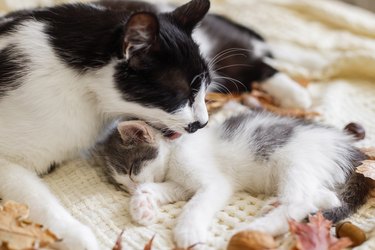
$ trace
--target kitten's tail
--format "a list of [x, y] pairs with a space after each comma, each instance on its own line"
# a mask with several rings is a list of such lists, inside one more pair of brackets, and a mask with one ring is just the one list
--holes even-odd
[[342, 205], [338, 207], [333, 208], [323, 211], [323, 216], [327, 219], [331, 220], [334, 223], [346, 218], [357, 211], [358, 208], [366, 202], [369, 193], [371, 189], [371, 185], [368, 179], [361, 174], [355, 172], [355, 168], [360, 165], [361, 165], [361, 161], [366, 160], [368, 157], [357, 149], [356, 150], [354, 159], [353, 160], [353, 169], [350, 175], [344, 185], [339, 190], [339, 197], [341, 201]]

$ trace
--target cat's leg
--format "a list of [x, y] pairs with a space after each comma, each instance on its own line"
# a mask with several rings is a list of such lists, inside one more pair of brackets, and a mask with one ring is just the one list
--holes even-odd
[[[173, 232], [175, 241], [178, 247], [184, 248], [184, 249], [197, 243], [201, 243], [204, 244], [206, 240], [209, 227], [216, 213], [226, 205], [233, 192], [232, 185], [224, 178], [221, 179], [215, 178], [215, 183], [205, 183], [208, 185], [203, 185], [188, 202], [184, 207], [178, 219]], [[197, 245], [198, 248], [200, 245]]]
[[319, 180], [319, 177], [311, 175], [306, 169], [311, 169], [312, 167], [308, 165], [302, 166], [300, 163], [300, 166], [283, 166], [283, 173], [280, 173], [278, 184], [278, 195], [279, 205], [264, 216], [255, 219], [247, 225], [242, 225], [237, 228], [236, 231], [247, 230], [255, 230], [269, 233], [276, 236], [284, 233], [288, 231], [288, 220], [291, 219], [298, 221], [305, 219], [309, 214], [317, 212], [319, 209], [316, 202], [316, 195], [321, 194], [320, 189], [322, 185]]
[[173, 203], [177, 201], [182, 201], [186, 200], [191, 196], [190, 192], [186, 190], [180, 185], [176, 183], [172, 182], [165, 182], [161, 183], [144, 183], [137, 186], [132, 195], [130, 202], [130, 213], [133, 220], [134, 221], [142, 225], [149, 225], [154, 223], [158, 217], [159, 210], [157, 206], [165, 204]]
[[27, 204], [30, 209], [30, 219], [42, 224], [56, 233], [58, 237], [63, 240], [59, 245], [62, 249], [79, 250], [97, 250], [99, 247], [96, 238], [90, 229], [75, 219], [64, 209], [53, 195], [48, 188], [36, 174], [16, 164], [0, 159], [0, 197], [4, 200], [13, 200], [18, 202]]
[[285, 74], [276, 70], [266, 62], [262, 61], [257, 64], [257, 68], [259, 72], [260, 76], [260, 80], [261, 88], [263, 89], [275, 98], [276, 102], [278, 102], [282, 107], [291, 108], [303, 108], [305, 109], [310, 107], [312, 103], [311, 97], [306, 88], [305, 88]]

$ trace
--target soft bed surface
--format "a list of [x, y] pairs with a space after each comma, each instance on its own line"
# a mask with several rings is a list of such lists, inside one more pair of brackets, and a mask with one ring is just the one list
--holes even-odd
[[[375, 16], [369, 12], [338, 2], [329, 0], [212, 0], [212, 11], [224, 14], [237, 21], [254, 28], [267, 38], [279, 57], [273, 62], [276, 67], [297, 79], [306, 79], [310, 81], [309, 90], [314, 98], [314, 105], [312, 109], [321, 113], [319, 121], [341, 128], [351, 121], [357, 121], [365, 127], [367, 133], [366, 139], [360, 142], [358, 146], [375, 146]], [[129, 216], [128, 207], [129, 198], [126, 193], [117, 190], [106, 182], [105, 177], [97, 166], [92, 166], [81, 159], [68, 163], [44, 178], [52, 190], [59, 198], [64, 206], [79, 220], [92, 228], [100, 241], [101, 249], [111, 249], [120, 231], [125, 228], [123, 240], [124, 249], [143, 249], [144, 244], [155, 234], [154, 249], [173, 249], [171, 230], [184, 202], [163, 206], [160, 213], [160, 218], [157, 224], [147, 227], [138, 226], [132, 223]], [[238, 222], [250, 219], [262, 206], [267, 197], [259, 196], [255, 197], [245, 193], [238, 193], [233, 197], [228, 205], [217, 214], [210, 231], [207, 249], [225, 249], [226, 243], [233, 229]], [[372, 197], [350, 220], [365, 230], [370, 239], [356, 249], [375, 249], [375, 197]], [[30, 0], [0, 0], [0, 9], [5, 12], [14, 9], [74, 1]], [[290, 236], [280, 237], [283, 248], [287, 249], [290, 242]]]

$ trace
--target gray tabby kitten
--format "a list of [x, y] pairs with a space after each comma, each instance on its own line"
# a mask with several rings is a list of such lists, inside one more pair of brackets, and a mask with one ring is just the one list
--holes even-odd
[[205, 242], [207, 232], [215, 213], [224, 207], [234, 192], [247, 190], [253, 194], [262, 193], [276, 196], [280, 205], [265, 215], [257, 218], [250, 223], [239, 225], [236, 231], [247, 229], [262, 231], [275, 235], [285, 233], [288, 229], [287, 219], [303, 220], [309, 214], [322, 210], [325, 217], [336, 222], [348, 216], [365, 202], [369, 189], [364, 177], [354, 172], [355, 167], [366, 158], [353, 144], [354, 139], [351, 135], [330, 127], [295, 119], [277, 116], [271, 113], [246, 111], [230, 118], [220, 124], [203, 128], [196, 133], [172, 140], [142, 121], [121, 121], [110, 135], [97, 146], [96, 155], [101, 161], [111, 181], [131, 193], [130, 212], [134, 221], [143, 225], [154, 223], [157, 218], [159, 205], [184, 200], [189, 200], [177, 220], [174, 230], [174, 239], [179, 247], [187, 247], [198, 242]]

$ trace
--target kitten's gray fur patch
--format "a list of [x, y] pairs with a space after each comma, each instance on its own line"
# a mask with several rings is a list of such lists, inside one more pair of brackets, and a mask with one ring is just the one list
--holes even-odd
[[251, 137], [251, 143], [255, 148], [255, 154], [257, 158], [262, 159], [268, 159], [269, 157], [276, 149], [281, 147], [287, 143], [292, 136], [294, 130], [295, 124], [289, 123], [279, 124], [275, 124], [268, 126], [260, 126], [255, 129]]
[[[294, 128], [298, 125], [298, 122], [294, 120], [291, 120], [287, 122], [281, 122], [268, 126], [260, 126], [256, 128], [249, 138], [249, 144], [252, 150], [253, 149], [256, 156], [259, 160], [266, 160], [276, 149], [281, 147], [286, 144], [291, 137], [292, 137]], [[246, 126], [247, 122], [246, 120], [250, 120], [256, 117], [260, 113], [256, 111], [251, 112], [246, 112], [230, 118], [225, 121], [222, 126], [224, 130], [222, 136], [223, 139], [231, 140], [236, 134], [241, 133], [241, 129]]]
[[146, 143], [142, 143], [131, 145], [125, 145], [122, 140], [120, 135], [116, 128], [107, 138], [107, 139], [101, 142], [97, 145], [94, 153], [96, 158], [101, 162], [105, 169], [105, 171], [108, 176], [110, 181], [114, 183], [118, 183], [113, 179], [114, 174], [113, 171], [114, 171], [118, 174], [126, 175], [130, 173], [131, 168], [131, 175], [136, 175], [140, 173], [142, 167], [144, 166], [145, 162], [150, 161], [156, 158], [158, 154], [158, 150], [157, 146], [150, 144]]
[[[362, 161], [368, 158], [359, 150], [353, 147], [351, 155], [351, 165], [353, 171], [348, 176], [347, 180], [342, 186], [337, 188], [342, 205], [343, 206], [330, 209], [323, 211], [324, 217], [334, 222], [335, 223], [341, 220], [346, 218], [355, 212], [367, 200], [367, 196], [371, 188], [371, 184], [370, 184], [368, 179], [361, 174], [355, 173], [355, 168], [360, 165]], [[339, 167], [344, 169], [344, 165]]]
[[223, 132], [221, 135], [222, 138], [228, 140], [232, 140], [235, 135], [237, 134], [238, 130], [246, 124], [246, 120], [255, 117], [257, 113], [255, 112], [245, 112], [247, 113], [242, 113], [238, 115], [229, 118], [222, 124]]

